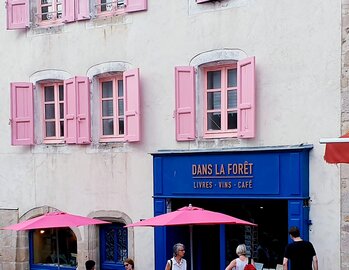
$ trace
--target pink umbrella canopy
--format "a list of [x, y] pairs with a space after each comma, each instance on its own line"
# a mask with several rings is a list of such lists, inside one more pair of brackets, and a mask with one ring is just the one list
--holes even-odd
[[52, 228], [75, 227], [87, 225], [94, 225], [111, 223], [104, 221], [100, 220], [81, 216], [70, 214], [63, 212], [51, 212], [41, 216], [30, 219], [20, 223], [1, 228], [5, 230], [14, 230], [18, 231], [25, 230], [37, 229]]
[[240, 225], [257, 226], [256, 224], [221, 213], [207, 210], [203, 209], [204, 208], [195, 207], [190, 204], [189, 206], [181, 208], [175, 211], [167, 213], [154, 217], [134, 223], [126, 225], [125, 227], [148, 227], [189, 225], [190, 233], [190, 242], [191, 262], [190, 260], [191, 269], [194, 269], [193, 256], [193, 225], [214, 225], [225, 224]]
[[165, 226], [188, 225], [206, 225], [227, 224], [246, 225], [253, 226], [257, 226], [256, 224], [231, 216], [222, 213], [206, 210], [202, 208], [196, 207], [189, 205], [190, 206], [183, 207], [175, 211], [164, 214], [144, 220], [134, 223], [128, 225], [125, 227], [130, 227], [153, 226], [153, 227], [160, 226]]

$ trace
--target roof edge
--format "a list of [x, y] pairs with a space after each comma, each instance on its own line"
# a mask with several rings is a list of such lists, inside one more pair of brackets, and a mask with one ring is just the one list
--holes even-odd
[[186, 150], [182, 149], [170, 150], [159, 150], [156, 152], [149, 153], [154, 156], [157, 155], [180, 154], [186, 154], [209, 153], [227, 153], [232, 152], [230, 153], [237, 152], [256, 152], [279, 151], [302, 150], [306, 150], [310, 151], [314, 147], [313, 144], [300, 144], [296, 145], [287, 145], [273, 146], [251, 147], [242, 147], [226, 148], [204, 149], [198, 149]]

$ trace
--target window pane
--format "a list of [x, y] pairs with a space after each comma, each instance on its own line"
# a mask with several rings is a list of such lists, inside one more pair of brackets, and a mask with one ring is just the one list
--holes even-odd
[[46, 137], [52, 137], [56, 136], [55, 123], [56, 122], [46, 122]]
[[[65, 266], [72, 267], [76, 267], [77, 263], [76, 264], [77, 243], [75, 234], [69, 229], [44, 229], [40, 230], [35, 230], [33, 233], [32, 242], [33, 246], [34, 264], [58, 265], [57, 254], [57, 240], [56, 236], [58, 235], [59, 252], [59, 259], [60, 265]], [[55, 231], [58, 230], [58, 232]]]
[[60, 136], [63, 137], [64, 137], [64, 121], [60, 121]]
[[44, 97], [45, 102], [54, 101], [54, 86], [45, 86], [44, 88], [44, 92], [45, 98]]
[[62, 13], [63, 7], [62, 9], [62, 4], [58, 4], [57, 7], [57, 18], [62, 18]]
[[41, 18], [43, 20], [48, 20], [49, 18], [48, 13], [47, 15], [48, 9], [47, 5], [46, 7], [42, 7], [41, 10], [42, 15]]
[[114, 133], [114, 126], [113, 119], [103, 119], [103, 135], [113, 135]]
[[119, 135], [123, 135], [124, 133], [124, 118], [120, 118], [119, 121]]
[[106, 261], [111, 262], [116, 262], [116, 259], [114, 255], [115, 245], [115, 228], [111, 228], [110, 230], [106, 231], [105, 238], [106, 244]]
[[51, 20], [53, 17], [53, 8], [51, 4], [50, 6], [42, 7], [43, 13], [47, 13], [43, 15], [43, 19], [45, 17], [46, 20]]
[[208, 113], [207, 116], [207, 130], [220, 130], [221, 128], [221, 113], [217, 112], [213, 112], [215, 113]]
[[237, 129], [237, 112], [228, 112], [228, 129]]
[[211, 71], [207, 72], [207, 89], [217, 89], [221, 88], [221, 72], [220, 70], [218, 71]]
[[117, 0], [117, 4], [118, 8], [125, 6], [124, 5], [125, 0]]
[[237, 85], [237, 69], [229, 69], [228, 72], [228, 87], [236, 87]]
[[209, 110], [216, 109], [220, 109], [221, 107], [221, 92], [211, 92], [207, 93], [207, 109]]
[[117, 230], [117, 249], [118, 259], [117, 257], [118, 262], [123, 262], [127, 257], [128, 252], [127, 247], [127, 228], [119, 227]]
[[55, 119], [55, 105], [53, 104], [45, 104], [45, 118], [46, 120], [51, 119]]
[[102, 116], [113, 116], [113, 101], [111, 100], [104, 100], [106, 101], [102, 101]]
[[112, 7], [113, 3], [112, 5], [113, 0], [101, 0], [101, 9], [102, 13], [104, 11], [111, 11], [112, 9]]
[[52, 2], [52, 0], [41, 0], [41, 3], [44, 4], [51, 4]]
[[64, 117], [64, 104], [62, 103], [59, 104], [60, 112], [59, 110], [60, 118], [61, 119], [65, 118]]
[[59, 101], [63, 101], [64, 99], [64, 89], [63, 85], [59, 85]]
[[108, 98], [113, 97], [113, 83], [112, 81], [108, 81], [106, 82], [102, 82], [102, 98]]
[[125, 100], [122, 99], [118, 100], [118, 114], [119, 116], [123, 116], [124, 114], [124, 101]]
[[228, 92], [228, 109], [235, 108], [237, 108], [237, 91], [235, 90], [231, 90], [229, 91]]
[[123, 95], [123, 80], [118, 80], [118, 97], [123, 97], [124, 93]]

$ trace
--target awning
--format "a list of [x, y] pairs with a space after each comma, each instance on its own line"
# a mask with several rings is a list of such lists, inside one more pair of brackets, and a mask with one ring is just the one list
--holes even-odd
[[326, 143], [326, 146], [324, 158], [327, 163], [349, 163], [349, 132], [339, 138], [331, 139], [324, 139], [320, 140], [320, 143]]

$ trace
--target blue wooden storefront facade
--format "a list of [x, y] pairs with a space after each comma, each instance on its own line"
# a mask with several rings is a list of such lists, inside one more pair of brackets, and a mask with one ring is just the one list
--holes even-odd
[[[304, 239], [309, 238], [309, 193], [309, 152], [313, 146], [309, 145], [294, 146], [253, 148], [206, 151], [162, 151], [153, 154], [154, 186], [154, 216], [166, 213], [167, 209], [167, 201], [171, 199], [232, 199], [282, 199], [288, 201], [288, 227], [298, 226]], [[171, 246], [174, 240], [169, 228], [161, 227], [155, 229], [155, 269], [163, 269], [166, 261], [172, 253]], [[220, 225], [220, 254], [222, 254], [220, 265], [220, 269], [224, 269], [225, 255], [225, 244], [224, 225]]]

